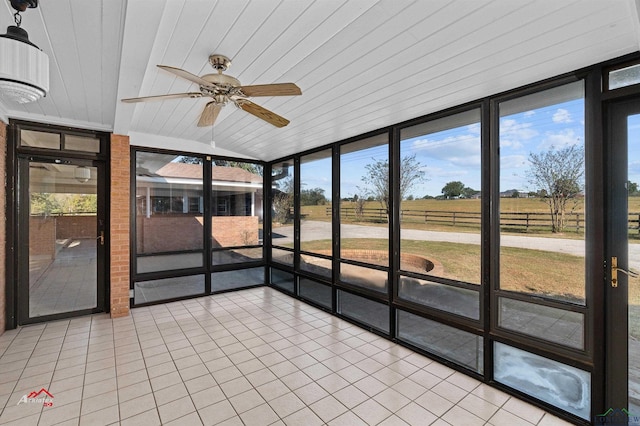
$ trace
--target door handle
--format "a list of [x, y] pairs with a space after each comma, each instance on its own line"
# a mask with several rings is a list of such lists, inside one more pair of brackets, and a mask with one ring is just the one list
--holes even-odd
[[100, 241], [100, 245], [104, 245], [104, 231], [100, 231], [100, 235], [96, 239]]
[[640, 274], [630, 269], [628, 271], [618, 267], [618, 259], [614, 255], [611, 259], [611, 287], [615, 288], [618, 287], [618, 272], [622, 273], [626, 275], [631, 278], [636, 278], [640, 276]]

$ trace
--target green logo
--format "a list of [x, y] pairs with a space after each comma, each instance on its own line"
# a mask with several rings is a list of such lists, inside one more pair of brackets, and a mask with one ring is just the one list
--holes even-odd
[[623, 426], [640, 425], [640, 415], [632, 414], [628, 409], [624, 408], [609, 408], [606, 412], [596, 415], [594, 420], [594, 424], [599, 425]]

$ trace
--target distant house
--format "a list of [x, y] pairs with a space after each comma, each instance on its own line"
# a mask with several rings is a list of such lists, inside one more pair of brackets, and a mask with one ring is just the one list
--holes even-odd
[[500, 197], [503, 198], [529, 198], [528, 192], [524, 190], [514, 189], [510, 189], [505, 191], [500, 192]]
[[[203, 187], [202, 176], [203, 169], [201, 165], [173, 162], [164, 165], [160, 168], [154, 171], [145, 170], [138, 173], [136, 193], [137, 214], [144, 214], [148, 219], [153, 214], [202, 214], [203, 210], [202, 187]], [[261, 176], [238, 167], [214, 166], [212, 170], [212, 216], [258, 216], [262, 221], [263, 188]]]

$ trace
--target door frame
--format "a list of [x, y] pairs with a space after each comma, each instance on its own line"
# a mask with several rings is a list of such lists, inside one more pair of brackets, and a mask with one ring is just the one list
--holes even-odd
[[[7, 234], [6, 257], [7, 283], [6, 328], [11, 329], [23, 325], [61, 319], [102, 312], [109, 312], [110, 307], [109, 234], [110, 223], [109, 212], [110, 152], [109, 148], [110, 134], [106, 132], [86, 130], [11, 119], [7, 130]], [[21, 162], [29, 162], [30, 157], [34, 161], [55, 162], [56, 159], [75, 164], [96, 167], [98, 174], [97, 185], [98, 207], [96, 236], [102, 230], [105, 236], [104, 245], [97, 244], [97, 308], [43, 316], [34, 318], [28, 318], [28, 300], [24, 303], [25, 298], [21, 280], [28, 279], [28, 261], [23, 261], [25, 253], [20, 244], [24, 237], [28, 238], [28, 215], [21, 219], [20, 198], [28, 199], [28, 167], [19, 168]], [[99, 140], [99, 152], [86, 152], [64, 149], [63, 143], [60, 150], [20, 146], [21, 130], [29, 130], [60, 134], [63, 139], [67, 135], [91, 137]], [[28, 259], [28, 242], [26, 248], [26, 259]]]
[[606, 141], [604, 156], [605, 180], [605, 194], [604, 223], [606, 236], [604, 253], [605, 275], [603, 279], [605, 304], [605, 367], [604, 382], [605, 390], [604, 399], [605, 415], [612, 408], [614, 415], [624, 415], [621, 409], [628, 409], [628, 277], [623, 273], [617, 273], [618, 280], [617, 287], [613, 287], [611, 278], [613, 270], [611, 262], [612, 256], [617, 257], [619, 269], [628, 270], [628, 199], [626, 182], [628, 181], [628, 138], [627, 117], [640, 113], [640, 95], [632, 98], [610, 102], [605, 105]]

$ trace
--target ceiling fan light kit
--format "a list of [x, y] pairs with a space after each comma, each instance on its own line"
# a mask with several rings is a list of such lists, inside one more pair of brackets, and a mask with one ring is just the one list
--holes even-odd
[[45, 53], [29, 40], [27, 31], [20, 27], [21, 21], [20, 11], [25, 11], [27, 7], [37, 7], [37, 0], [24, 1], [20, 0], [12, 0], [11, 5], [17, 12], [13, 15], [17, 26], [8, 26], [6, 34], [0, 34], [0, 92], [4, 98], [19, 103], [26, 103], [35, 101], [45, 96], [49, 89], [49, 64], [48, 57]]
[[179, 68], [163, 65], [156, 66], [179, 77], [199, 85], [199, 92], [192, 92], [132, 98], [122, 99], [122, 102], [131, 103], [182, 98], [196, 98], [207, 97], [212, 99], [205, 107], [199, 118], [198, 127], [212, 126], [215, 122], [220, 111], [226, 104], [231, 103], [237, 107], [277, 127], [283, 127], [289, 124], [288, 120], [250, 101], [248, 97], [269, 96], [296, 96], [302, 94], [300, 88], [293, 83], [278, 83], [274, 84], [242, 86], [238, 79], [223, 73], [231, 66], [231, 60], [224, 55], [214, 54], [209, 56], [209, 64], [218, 72], [204, 75], [200, 77]]

